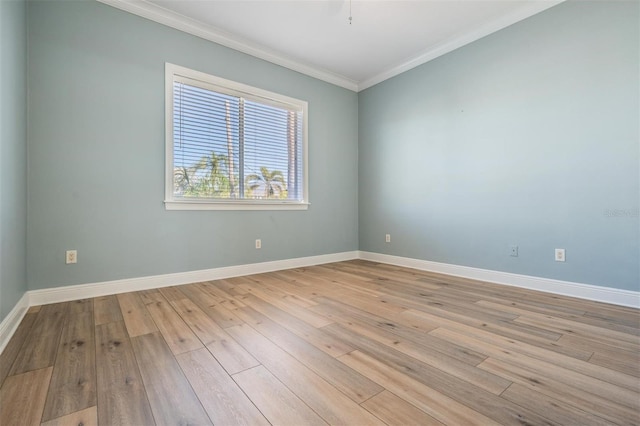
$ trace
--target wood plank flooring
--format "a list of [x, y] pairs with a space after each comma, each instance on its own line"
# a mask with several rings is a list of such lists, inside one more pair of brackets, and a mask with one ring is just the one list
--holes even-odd
[[31, 308], [0, 358], [0, 425], [194, 425], [199, 424], [238, 425], [640, 425], [640, 311], [632, 309], [364, 261], [351, 261], [48, 305]]

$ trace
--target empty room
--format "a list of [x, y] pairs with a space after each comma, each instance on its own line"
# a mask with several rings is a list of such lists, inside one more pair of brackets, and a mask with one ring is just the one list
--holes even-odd
[[640, 2], [636, 0], [387, 0], [219, 0], [0, 0], [0, 425], [640, 425]]

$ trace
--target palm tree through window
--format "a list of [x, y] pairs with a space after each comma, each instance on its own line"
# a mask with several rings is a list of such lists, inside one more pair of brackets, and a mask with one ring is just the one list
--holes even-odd
[[172, 135], [171, 151], [172, 155], [172, 198], [176, 200], [280, 201], [287, 202], [305, 202], [304, 167], [304, 112], [306, 104], [302, 107], [267, 97], [254, 96], [240, 91], [182, 76], [174, 76], [171, 95]]

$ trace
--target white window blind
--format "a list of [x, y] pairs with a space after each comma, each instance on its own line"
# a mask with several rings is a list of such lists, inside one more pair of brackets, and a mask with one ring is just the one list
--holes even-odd
[[167, 64], [167, 132], [167, 184], [166, 203], [175, 208], [201, 208], [205, 205], [227, 208], [231, 206], [286, 206], [307, 204], [306, 161], [306, 103], [276, 94]]

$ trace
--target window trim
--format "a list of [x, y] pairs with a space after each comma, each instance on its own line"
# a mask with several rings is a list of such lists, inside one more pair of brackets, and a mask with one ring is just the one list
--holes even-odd
[[[166, 62], [165, 67], [165, 197], [164, 202], [166, 210], [307, 210], [309, 205], [308, 178], [308, 103], [304, 101], [215, 76]], [[180, 199], [175, 198], [173, 192], [174, 179], [173, 132], [173, 81], [185, 79], [194, 80], [216, 91], [228, 94], [244, 96], [250, 99], [258, 98], [267, 102], [271, 101], [281, 104], [288, 104], [303, 111], [302, 138], [302, 154], [303, 180], [302, 185], [303, 197], [302, 201], [269, 199], [270, 200], [240, 199], [208, 199], [202, 198]]]

